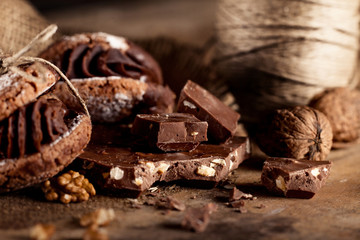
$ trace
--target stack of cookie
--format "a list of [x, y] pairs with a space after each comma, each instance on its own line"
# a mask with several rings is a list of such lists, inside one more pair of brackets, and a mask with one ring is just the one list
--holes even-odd
[[87, 115], [68, 106], [55, 96], [49, 93], [50, 88], [60, 79], [53, 69], [46, 65], [39, 66], [40, 62], [31, 64], [21, 65], [17, 69], [9, 68], [0, 78], [0, 191], [5, 192], [20, 189], [43, 181], [55, 175], [74, 160], [86, 146], [90, 139], [91, 131], [91, 124], [90, 119]]

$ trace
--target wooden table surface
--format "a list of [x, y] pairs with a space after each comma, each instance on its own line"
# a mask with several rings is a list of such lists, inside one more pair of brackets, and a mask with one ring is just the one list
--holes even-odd
[[[207, 203], [217, 203], [218, 211], [213, 214], [209, 225], [204, 233], [195, 233], [182, 229], [180, 225], [183, 217], [183, 212], [173, 211], [167, 212], [152, 206], [143, 205], [138, 209], [131, 207], [131, 200], [124, 198], [96, 195], [87, 202], [66, 205], [59, 203], [53, 203], [45, 201], [40, 191], [33, 188], [14, 193], [7, 194], [0, 196], [0, 233], [1, 239], [27, 239], [30, 227], [37, 223], [53, 223], [56, 227], [55, 239], [81, 239], [85, 229], [81, 227], [78, 222], [79, 217], [100, 207], [113, 208], [116, 213], [116, 220], [107, 227], [110, 239], [307, 239], [360, 239], [360, 184], [359, 171], [360, 151], [359, 145], [346, 150], [333, 151], [329, 158], [333, 163], [330, 176], [325, 186], [311, 199], [290, 199], [272, 196], [260, 183], [261, 166], [262, 160], [258, 158], [251, 159], [244, 163], [228, 178], [243, 192], [250, 193], [258, 198], [254, 200], [245, 200], [246, 213], [239, 213], [226, 206], [229, 190], [219, 187], [212, 189], [200, 189], [169, 184], [162, 184], [158, 186], [160, 195], [173, 196], [185, 203], [187, 207], [195, 207], [202, 206]], [[145, 200], [150, 198], [145, 194], [139, 200]]]

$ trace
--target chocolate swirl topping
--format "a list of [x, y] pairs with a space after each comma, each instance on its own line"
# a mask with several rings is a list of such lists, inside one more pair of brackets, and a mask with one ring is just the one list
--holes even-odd
[[90, 35], [88, 42], [84, 41], [80, 41], [75, 44], [66, 43], [66, 39], [59, 43], [58, 47], [61, 46], [56, 52], [56, 54], [61, 54], [60, 59], [44, 51], [43, 56], [56, 64], [66, 75], [69, 79], [78, 78], [102, 77], [111, 76], [118, 76], [140, 80], [142, 81], [163, 84], [162, 76], [160, 68], [155, 60], [151, 56], [138, 46], [124, 39], [124, 43], [125, 47], [121, 48], [113, 48], [110, 43], [106, 42], [106, 39], [100, 40]]
[[0, 158], [13, 158], [22, 157], [26, 154], [36, 153], [40, 151], [41, 145], [52, 142], [67, 131], [68, 128], [65, 122], [65, 117], [68, 112], [64, 104], [59, 100], [52, 98], [41, 97], [40, 99], [25, 106], [21, 107], [8, 118], [0, 122]]

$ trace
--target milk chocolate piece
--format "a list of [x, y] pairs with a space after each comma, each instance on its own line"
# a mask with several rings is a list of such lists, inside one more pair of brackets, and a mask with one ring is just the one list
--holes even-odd
[[159, 149], [165, 152], [176, 151], [190, 151], [194, 149], [203, 141], [207, 141], [207, 129], [208, 125], [207, 122], [201, 121], [199, 120], [191, 114], [181, 113], [171, 113], [169, 114], [138, 114], [135, 119], [133, 124], [132, 131], [133, 134], [141, 136], [148, 141], [149, 146]]
[[261, 177], [262, 183], [269, 191], [292, 198], [304, 198], [308, 199], [313, 197], [315, 194], [324, 184], [329, 175], [331, 164], [329, 161], [318, 161], [298, 160], [287, 158], [268, 158], [264, 164]]
[[120, 135], [116, 137], [110, 137], [110, 141], [102, 139], [101, 141], [96, 138], [106, 134], [102, 127], [100, 133], [94, 132], [92, 141], [79, 157], [81, 167], [86, 170], [87, 176], [92, 183], [96, 183], [99, 187], [112, 193], [129, 193], [127, 190], [139, 193], [151, 187], [154, 182], [159, 181], [192, 180], [207, 183], [217, 183], [227, 177], [229, 172], [237, 168], [239, 164], [249, 156], [249, 142], [247, 138], [241, 137], [234, 137], [226, 143], [221, 145], [200, 144], [196, 149], [190, 152], [162, 153], [146, 153], [133, 151], [130, 147], [134, 144], [126, 133]]
[[184, 87], [181, 92], [178, 104], [178, 112], [188, 113], [192, 114], [200, 120], [208, 122], [208, 126], [209, 140], [216, 142], [225, 142], [235, 134], [237, 126], [237, 123], [240, 117], [240, 115], [222, 102], [217, 98], [209, 92], [200, 86], [189, 80]]

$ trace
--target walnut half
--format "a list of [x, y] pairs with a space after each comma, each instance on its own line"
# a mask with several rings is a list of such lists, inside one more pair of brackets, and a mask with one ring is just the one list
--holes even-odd
[[45, 194], [45, 198], [50, 201], [58, 200], [66, 204], [72, 202], [78, 202], [87, 201], [90, 196], [95, 196], [96, 192], [93, 186], [84, 176], [77, 172], [71, 170], [59, 176], [46, 181], [42, 185], [42, 189]]

